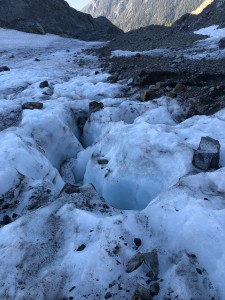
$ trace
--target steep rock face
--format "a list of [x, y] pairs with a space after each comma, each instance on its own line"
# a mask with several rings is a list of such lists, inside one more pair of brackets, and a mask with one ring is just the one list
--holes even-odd
[[63, 35], [72, 36], [84, 39], [89, 39], [108, 38], [115, 34], [121, 33], [121, 31], [104, 18], [93, 19], [90, 15], [77, 11], [69, 6], [67, 2], [63, 0], [48, 0], [44, 1], [38, 0], [0, 0], [0, 26], [3, 27], [17, 29], [23, 31], [37, 33], [43, 33], [45, 32]]
[[225, 1], [223, 0], [215, 0], [204, 9], [199, 15], [191, 14], [187, 14], [183, 16], [176, 22], [175, 21], [174, 27], [181, 29], [197, 29], [210, 26], [213, 25], [218, 25], [222, 27], [225, 27]]
[[174, 0], [158, 0], [160, 1], [152, 0], [93, 0], [82, 10], [85, 12], [90, 14], [95, 17], [102, 15], [106, 17], [119, 27], [126, 31], [138, 28], [152, 24], [160, 24], [170, 23], [176, 20], [186, 13], [195, 10], [198, 6], [204, 2], [203, 0], [180, 0], [182, 1]]

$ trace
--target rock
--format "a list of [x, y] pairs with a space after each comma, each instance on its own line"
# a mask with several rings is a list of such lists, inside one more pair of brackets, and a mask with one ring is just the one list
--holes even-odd
[[81, 244], [77, 249], [76, 251], [83, 251], [86, 247], [86, 245], [85, 244]]
[[9, 71], [10, 71], [10, 68], [6, 66], [2, 66], [1, 68], [0, 66], [0, 72]]
[[[135, 293], [132, 299], [148, 300], [151, 300], [152, 298], [152, 296], [150, 290], [141, 285], [139, 285], [136, 290]], [[136, 298], [133, 298], [135, 297], [136, 295]]]
[[39, 86], [40, 88], [44, 88], [49, 87], [49, 85], [48, 81], [44, 81], [40, 83]]
[[192, 162], [194, 166], [202, 170], [206, 171], [212, 169], [217, 169], [219, 168], [220, 150], [220, 145], [219, 141], [207, 136], [208, 137], [202, 137], [199, 145], [198, 149], [194, 151], [193, 160]]
[[108, 160], [106, 159], [98, 159], [98, 164], [103, 165], [108, 164]]
[[220, 40], [218, 44], [219, 45], [219, 49], [222, 49], [220, 50], [225, 49], [225, 38], [223, 38], [221, 39]]
[[160, 291], [160, 287], [158, 283], [156, 282], [150, 285], [150, 292], [152, 296], [158, 295], [159, 291]]
[[134, 238], [134, 244], [138, 247], [140, 247], [142, 243], [141, 239], [139, 238]]
[[152, 271], [155, 277], [159, 276], [158, 275], [159, 270], [158, 253], [156, 249], [154, 249], [150, 252], [146, 253], [143, 254], [144, 263], [145, 261], [146, 264]]
[[4, 225], [10, 224], [12, 222], [11, 218], [7, 215], [6, 214], [3, 218], [2, 223]]
[[126, 273], [130, 273], [137, 269], [139, 267], [140, 267], [144, 260], [144, 258], [142, 254], [141, 253], [137, 253], [128, 263], [126, 267]]
[[43, 103], [39, 102], [27, 102], [22, 105], [22, 109], [42, 109], [43, 107]]
[[63, 189], [66, 194], [80, 193], [80, 191], [79, 186], [70, 184], [71, 183], [66, 183], [66, 184]]
[[83, 132], [83, 129], [88, 118], [86, 117], [88, 116], [79, 116], [77, 120], [77, 125], [82, 135]]
[[104, 298], [107, 299], [108, 299], [112, 298], [112, 294], [109, 292], [108, 291]]
[[141, 91], [140, 96], [140, 101], [144, 102], [147, 101], [152, 100], [158, 97], [158, 95], [156, 91], [149, 89], [145, 89]]
[[40, 62], [40, 59], [36, 58], [35, 59], [36, 62]]
[[94, 102], [90, 102], [89, 105], [89, 114], [94, 113], [104, 108], [104, 104], [102, 102], [92, 101]]
[[186, 86], [185, 85], [181, 83], [177, 83], [175, 86], [174, 90], [178, 92], [182, 92], [186, 90]]

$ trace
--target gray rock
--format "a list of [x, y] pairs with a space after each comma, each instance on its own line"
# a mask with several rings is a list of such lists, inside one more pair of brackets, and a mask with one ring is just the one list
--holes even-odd
[[11, 219], [8, 215], [5, 215], [3, 218], [2, 224], [5, 225], [10, 224], [12, 220]]
[[158, 275], [159, 270], [158, 253], [156, 249], [154, 249], [150, 252], [146, 253], [143, 254], [143, 258], [145, 263], [150, 269], [153, 273], [156, 278]]
[[198, 149], [194, 151], [193, 161], [192, 162], [194, 166], [202, 170], [206, 171], [212, 169], [217, 169], [219, 168], [220, 150], [220, 145], [219, 141], [207, 136], [208, 137], [202, 137], [199, 145]]
[[92, 101], [94, 102], [90, 102], [89, 105], [89, 114], [94, 113], [104, 108], [104, 104], [102, 102]]
[[126, 267], [126, 273], [130, 273], [134, 271], [138, 268], [140, 267], [144, 260], [144, 258], [142, 254], [141, 253], [137, 253], [128, 263]]
[[43, 107], [43, 103], [39, 102], [27, 102], [22, 105], [22, 109], [32, 109], [30, 110], [35, 109], [42, 109]]

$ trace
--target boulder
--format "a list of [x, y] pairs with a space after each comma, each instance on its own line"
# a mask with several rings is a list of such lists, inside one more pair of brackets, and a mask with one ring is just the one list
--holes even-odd
[[49, 87], [49, 85], [48, 81], [44, 81], [40, 83], [39, 86], [40, 88], [44, 88]]
[[194, 166], [202, 170], [207, 171], [211, 169], [217, 169], [219, 168], [220, 150], [220, 145], [219, 141], [207, 136], [208, 137], [202, 137], [199, 145], [198, 149], [194, 151], [193, 161], [192, 162]]

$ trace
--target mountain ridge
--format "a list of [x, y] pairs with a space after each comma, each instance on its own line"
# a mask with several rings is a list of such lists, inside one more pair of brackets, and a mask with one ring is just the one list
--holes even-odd
[[124, 1], [116, 0], [109, 1], [101, 0], [92, 0], [89, 4], [84, 7], [82, 11], [90, 14], [95, 17], [102, 15], [108, 18], [112, 23], [126, 31], [143, 27], [153, 24], [158, 25], [168, 24], [169, 25], [186, 13], [193, 11], [199, 7], [205, 0], [199, 0], [195, 1], [189, 0], [187, 1], [183, 0], [179, 1], [173, 0], [159, 0], [157, 3], [151, 0], [144, 1], [136, 0], [122, 0]]

